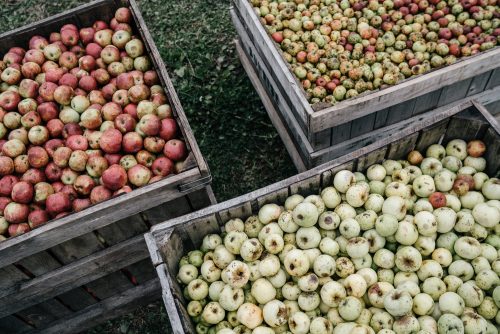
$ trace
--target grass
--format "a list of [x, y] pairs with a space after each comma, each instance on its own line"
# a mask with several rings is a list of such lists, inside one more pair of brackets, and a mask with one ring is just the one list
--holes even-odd
[[[207, 160], [213, 176], [213, 188], [218, 200], [222, 201], [278, 181], [297, 173], [277, 133], [264, 110], [257, 95], [239, 62], [233, 42], [236, 35], [229, 17], [230, 1], [200, 0], [143, 0], [138, 1], [147, 24], [172, 78], [180, 99], [203, 154]], [[4, 0], [0, 9], [0, 31], [4, 32], [87, 2], [83, 0], [54, 1], [50, 0]], [[106, 323], [89, 331], [88, 334], [109, 333], [142, 334], [165, 333], [168, 327], [168, 319], [162, 304], [159, 300], [130, 314]]]

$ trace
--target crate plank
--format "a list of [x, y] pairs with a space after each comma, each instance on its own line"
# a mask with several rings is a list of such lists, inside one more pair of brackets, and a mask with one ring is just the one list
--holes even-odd
[[6, 316], [8, 317], [1, 318], [0, 321], [0, 333], [9, 334], [14, 334], [26, 332], [33, 329], [33, 327], [22, 320], [14, 316]]
[[130, 273], [135, 281], [131, 282], [135, 285], [141, 284], [146, 282], [152, 279], [156, 278], [156, 272], [152, 264], [150, 259], [145, 259], [124, 268], [124, 269]]
[[500, 114], [500, 100], [498, 100], [498, 101], [490, 103], [486, 105], [485, 106], [485, 107], [491, 114], [495, 116], [499, 114]]
[[304, 196], [316, 194], [319, 194], [320, 179], [320, 175], [316, 175], [309, 178], [302, 180], [299, 181], [290, 185], [290, 194], [294, 194], [299, 193], [303, 195]]
[[64, 318], [60, 319], [49, 326], [45, 327], [33, 332], [33, 334], [57, 334], [74, 333], [83, 331], [93, 327], [93, 324], [102, 322], [130, 312], [139, 306], [153, 301], [158, 298], [160, 291], [160, 285], [157, 279], [147, 282], [143, 285], [130, 289], [125, 292], [102, 301], [98, 303]]
[[500, 68], [496, 68], [498, 69], [493, 70], [489, 80], [486, 86], [486, 89], [492, 89], [500, 85]]
[[438, 89], [434, 91], [415, 98], [415, 102], [414, 109], [412, 115], [418, 115], [422, 113], [430, 110], [436, 107], [437, 107], [442, 91], [442, 89]]
[[350, 138], [354, 138], [360, 136], [369, 132], [373, 130], [376, 118], [376, 114], [374, 113], [352, 121], [351, 123], [351, 127]]
[[344, 142], [344, 141], [349, 139], [351, 131], [352, 122], [349, 122], [336, 126], [332, 128], [332, 137], [331, 139], [332, 145], [338, 144]]
[[25, 281], [29, 281], [30, 277], [13, 265], [9, 265], [0, 269], [0, 297], [7, 295], [16, 291], [17, 287]]
[[188, 200], [184, 196], [176, 199], [172, 201], [164, 203], [154, 208], [144, 211], [143, 214], [146, 218], [149, 224], [153, 225], [164, 221], [171, 218], [185, 214], [192, 211], [191, 207]]
[[202, 189], [188, 194], [187, 195], [190, 205], [193, 210], [198, 210], [217, 203], [216, 199], [211, 187], [209, 186], [207, 187]]
[[456, 138], [461, 138], [466, 141], [469, 141], [480, 136], [481, 138], [480, 134], [484, 132], [487, 126], [482, 119], [471, 119], [467, 118], [463, 119], [457, 117], [450, 120], [443, 141], [444, 145], [449, 141]]
[[415, 149], [423, 153], [424, 153], [427, 148], [431, 145], [435, 143], [439, 143], [443, 136], [443, 134], [449, 123], [449, 118], [444, 120], [426, 128], [420, 135], [418, 139], [416, 144]]
[[258, 206], [258, 207], [262, 207], [264, 204], [271, 203], [277, 203], [284, 204], [285, 201], [288, 196], [290, 196], [289, 190], [288, 188], [284, 188], [274, 192], [260, 197], [256, 199]]
[[24, 268], [28, 271], [35, 276], [39, 276], [56, 269], [61, 267], [61, 263], [55, 259], [52, 255], [45, 251], [43, 251], [32, 255], [21, 260], [16, 263]]
[[49, 272], [44, 275], [37, 277], [20, 284], [18, 289], [14, 293], [0, 297], [0, 317], [5, 315], [35, 304], [40, 301], [47, 299], [54, 295], [54, 291], [60, 294], [88, 283], [136, 262], [147, 258], [148, 254], [143, 237], [140, 235], [114, 246], [108, 248], [102, 251], [91, 255]]
[[90, 292], [94, 295], [100, 300], [106, 299], [130, 289], [134, 286], [124, 273], [120, 271], [115, 272], [110, 274], [88, 283], [86, 285]]
[[488, 160], [487, 169], [488, 174], [496, 177], [500, 177], [500, 159], [497, 158], [500, 156], [500, 134], [491, 128], [489, 128], [486, 133], [483, 139], [487, 144], [487, 150], [484, 157]]
[[97, 232], [104, 240], [107, 246], [115, 245], [120, 242], [131, 238], [137, 235], [142, 234], [149, 230], [149, 226], [145, 223], [140, 215], [136, 214], [119, 221], [113, 224], [97, 230]]
[[391, 107], [390, 106], [389, 110], [385, 125], [391, 125], [407, 119], [411, 117], [412, 116], [416, 101], [415, 99], [412, 99], [408, 101]]
[[59, 244], [53, 247], [50, 251], [56, 258], [60, 262], [66, 264], [96, 252], [104, 248], [104, 245], [98, 240], [97, 236], [93, 233], [88, 233], [81, 236]]
[[493, 73], [493, 71], [489, 71], [484, 73], [483, 73], [473, 78], [468, 90], [467, 96], [470, 96], [475, 95], [485, 90], [487, 84], [490, 79], [490, 78]]
[[222, 225], [224, 224], [228, 221], [234, 218], [240, 218], [245, 219], [252, 214], [252, 209], [251, 204], [250, 202], [246, 202], [238, 205], [234, 207], [229, 208], [219, 213], [219, 220]]
[[66, 305], [74, 312], [78, 311], [96, 303], [98, 303], [96, 299], [82, 287], [78, 287], [67, 292], [61, 294], [57, 296], [60, 301]]
[[390, 108], [387, 108], [380, 110], [375, 113], [376, 117], [375, 118], [374, 129], [378, 129], [385, 126], [389, 111]]
[[448, 86], [443, 88], [438, 102], [438, 106], [443, 106], [456, 101], [467, 96], [467, 93], [469, 89], [470, 84], [472, 80], [470, 79], [468, 80], [460, 81]]
[[373, 151], [357, 159], [356, 171], [360, 172], [364, 172], [368, 167], [376, 163], [381, 163], [384, 159], [385, 156], [387, 152], [387, 148], [385, 147]]
[[72, 312], [59, 302], [55, 299], [51, 299], [46, 301], [22, 310], [16, 313], [20, 317], [37, 328], [45, 326], [58, 319], [62, 318], [71, 314]]
[[420, 134], [416, 133], [411, 135], [401, 139], [391, 144], [387, 154], [387, 158], [397, 160], [402, 159], [406, 159], [409, 152], [413, 150]]

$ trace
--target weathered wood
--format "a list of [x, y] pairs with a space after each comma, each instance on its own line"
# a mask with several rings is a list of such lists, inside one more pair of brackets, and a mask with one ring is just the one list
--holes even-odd
[[160, 205], [150, 209], [143, 212], [142, 215], [145, 216], [149, 224], [153, 225], [164, 221], [168, 219], [188, 213], [192, 211], [191, 207], [188, 200], [184, 197], [180, 197], [172, 201], [164, 203]]
[[343, 142], [349, 139], [351, 131], [351, 128], [352, 122], [349, 122], [333, 127], [332, 130], [331, 140], [332, 146]]
[[385, 156], [387, 152], [387, 147], [383, 147], [373, 151], [357, 159], [356, 167], [356, 171], [363, 172], [370, 166], [377, 163], [381, 163], [384, 159]]
[[443, 106], [453, 102], [461, 99], [467, 96], [472, 79], [456, 82], [450, 85], [443, 88], [438, 102], [438, 106]]
[[500, 137], [499, 132], [493, 129], [494, 128], [489, 128], [486, 133], [483, 139], [484, 142], [487, 143], [487, 150], [484, 156], [488, 161], [487, 168], [487, 173], [492, 176], [500, 177], [500, 159], [497, 158], [500, 156]]
[[9, 334], [15, 334], [29, 331], [29, 330], [33, 329], [33, 327], [22, 320], [14, 316], [6, 316], [8, 317], [1, 318], [0, 321], [0, 333]]
[[116, 244], [120, 242], [131, 238], [137, 235], [141, 235], [150, 229], [148, 225], [147, 225], [139, 214], [136, 214], [131, 216], [117, 222], [113, 224], [107, 226], [96, 231], [98, 235], [102, 237], [108, 247]]
[[385, 126], [389, 111], [390, 108], [385, 108], [375, 113], [376, 115], [374, 126], [374, 129], [378, 129]]
[[19, 316], [30, 324], [37, 328], [45, 326], [56, 320], [72, 314], [72, 312], [59, 302], [53, 298], [48, 300], [17, 312], [18, 317]]
[[390, 107], [389, 110], [385, 125], [389, 125], [394, 124], [398, 122], [406, 120], [412, 116], [416, 101], [415, 99], [412, 99], [407, 102], [401, 103], [397, 105]]
[[20, 284], [16, 291], [8, 295], [3, 295], [0, 299], [0, 317], [17, 312], [19, 310], [36, 304], [36, 303], [49, 298], [55, 295], [55, 291], [59, 294], [66, 292], [100, 278], [106, 275], [114, 272], [131, 264], [147, 258], [148, 254], [143, 237], [140, 235], [114, 246], [54, 270]]
[[442, 89], [438, 89], [436, 90], [428, 93], [415, 98], [415, 103], [413, 113], [412, 115], [417, 115], [430, 110], [436, 107], [437, 105], [442, 92]]
[[500, 85], [500, 68], [496, 68], [498, 69], [493, 70], [489, 80], [486, 86], [486, 89], [491, 89]]
[[376, 114], [374, 112], [373, 114], [367, 115], [358, 119], [351, 121], [351, 127], [350, 138], [352, 138], [360, 136], [373, 130], [376, 118]]
[[413, 134], [412, 134], [394, 142], [391, 144], [387, 154], [387, 158], [396, 160], [401, 159], [405, 159], [410, 151], [414, 148], [419, 136], [418, 132]]
[[75, 333], [83, 331], [92, 327], [96, 323], [102, 322], [130, 312], [139, 306], [146, 304], [155, 300], [159, 297], [160, 291], [160, 285], [157, 279], [147, 282], [143, 285], [132, 288], [120, 294], [107, 299], [80, 311], [52, 323], [47, 327], [41, 328], [37, 331], [33, 331], [33, 334], [56, 334]]
[[485, 90], [487, 84], [490, 79], [490, 78], [494, 71], [489, 71], [476, 76], [473, 78], [468, 90], [467, 96], [470, 96], [475, 95]]

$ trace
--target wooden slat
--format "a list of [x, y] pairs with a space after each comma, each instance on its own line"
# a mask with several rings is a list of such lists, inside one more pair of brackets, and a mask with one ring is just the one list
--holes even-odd
[[248, 201], [238, 205], [219, 212], [218, 215], [220, 219], [220, 223], [224, 224], [231, 219], [236, 218], [240, 218], [244, 220], [252, 214], [252, 208], [251, 203]]
[[19, 285], [26, 281], [30, 279], [28, 275], [27, 275], [16, 267], [12, 265], [0, 268], [0, 297], [7, 295], [11, 293], [15, 292]]
[[67, 292], [61, 294], [57, 296], [58, 300], [59, 300], [70, 309], [75, 312], [85, 308], [96, 303], [97, 303], [97, 299], [96, 299], [88, 292], [82, 287], [78, 287]]
[[51, 253], [56, 257], [58, 261], [64, 264], [70, 263], [76, 260], [97, 252], [105, 247], [98, 239], [94, 233], [89, 233], [61, 243], [55, 246], [50, 249]]
[[94, 295], [101, 300], [106, 299], [130, 289], [134, 286], [124, 273], [120, 271], [115, 272], [110, 274], [93, 281], [86, 284], [86, 288]]
[[335, 145], [344, 142], [344, 141], [349, 139], [350, 137], [352, 122], [349, 122], [336, 126], [332, 128], [332, 136], [331, 141], [332, 145]]
[[182, 215], [191, 212], [192, 210], [188, 200], [185, 196], [183, 196], [171, 201], [161, 204], [158, 206], [150, 209], [143, 212], [142, 215], [145, 216], [149, 224], [153, 225], [164, 221], [168, 219]]
[[24, 320], [38, 328], [45, 326], [56, 320], [72, 314], [72, 312], [59, 302], [53, 298], [48, 300], [17, 312], [17, 315], [24, 319]]
[[490, 103], [486, 105], [485, 106], [488, 111], [493, 115], [495, 116], [499, 114], [500, 114], [500, 100], [498, 100], [498, 101]]
[[438, 106], [444, 106], [461, 99], [467, 96], [472, 79], [460, 81], [445, 87], [442, 90], [440, 98], [438, 102]]
[[360, 136], [373, 130], [376, 118], [376, 114], [374, 112], [373, 114], [367, 115], [358, 119], [351, 121], [351, 129], [350, 138], [354, 138]]
[[470, 96], [475, 95], [485, 90], [487, 84], [490, 79], [490, 78], [494, 71], [489, 71], [478, 75], [473, 78], [468, 91], [467, 96]]
[[33, 327], [25, 322], [14, 316], [6, 316], [8, 317], [1, 318], [0, 321], [0, 333], [7, 334], [14, 334], [26, 332], [32, 329], [33, 329]]
[[256, 199], [256, 200], [258, 204], [259, 208], [268, 203], [273, 203], [284, 204], [285, 201], [288, 196], [290, 196], [289, 190], [288, 188], [284, 188], [282, 189], [281, 189], [260, 197]]
[[326, 129], [315, 133], [309, 133], [308, 135], [308, 139], [311, 144], [312, 148], [315, 150], [324, 148], [330, 146], [332, 133], [332, 129]]
[[120, 242], [131, 238], [137, 235], [141, 235], [149, 230], [149, 226], [144, 222], [140, 214], [136, 214], [131, 216], [100, 229], [96, 231], [104, 240], [107, 246], [115, 245]]
[[500, 133], [500, 122], [491, 114], [489, 110], [480, 103], [472, 99], [472, 103], [474, 107], [475, 108], [479, 111], [484, 118], [489, 124], [496, 132]]
[[320, 175], [314, 175], [314, 176], [301, 180], [290, 185], [290, 194], [294, 194], [298, 193], [303, 195], [304, 196], [315, 194], [319, 194], [320, 180]]
[[374, 129], [378, 129], [385, 126], [389, 111], [390, 108], [387, 108], [380, 110], [375, 113], [376, 117], [375, 120]]
[[491, 127], [486, 131], [485, 137], [484, 135], [483, 140], [487, 145], [487, 150], [484, 157], [488, 162], [487, 167], [487, 171], [489, 175], [496, 177], [500, 177], [500, 159], [497, 158], [500, 156], [500, 134]]
[[391, 144], [387, 154], [387, 158], [395, 160], [401, 159], [405, 159], [410, 151], [414, 148], [419, 136], [418, 132], [403, 138]]
[[160, 297], [160, 285], [157, 279], [146, 282], [146, 284], [132, 288], [120, 294], [100, 302], [67, 317], [54, 322], [49, 326], [33, 332], [33, 334], [54, 334], [77, 333], [88, 329], [92, 327], [97, 323], [112, 319], [116, 317], [130, 312], [139, 306], [153, 301]]
[[408, 119], [412, 116], [416, 101], [415, 99], [412, 99], [404, 103], [401, 103], [397, 105], [390, 107], [386, 121], [386, 125], [390, 125]]
[[148, 254], [143, 237], [141, 235], [116, 245], [55, 270], [49, 272], [44, 275], [29, 280], [19, 286], [15, 293], [0, 298], [0, 317], [12, 313], [58, 294], [66, 292], [100, 278], [138, 261], [147, 258]]
[[500, 85], [500, 68], [498, 68], [492, 71], [494, 72], [492, 73], [488, 82], [486, 86], [486, 89], [491, 89]]
[[387, 147], [382, 147], [367, 154], [357, 159], [357, 162], [356, 171], [363, 172], [370, 166], [377, 163], [381, 163], [383, 161], [387, 151]]
[[445, 144], [449, 141], [456, 138], [460, 138], [466, 141], [469, 141], [478, 137], [484, 132], [488, 125], [485, 123], [484, 119], [480, 119], [460, 118], [458, 114], [457, 117], [451, 118], [444, 136], [443, 141]]
[[125, 270], [129, 272], [133, 277], [135, 285], [144, 283], [148, 281], [157, 277], [155, 269], [151, 262], [152, 261], [148, 258], [126, 267]]
[[436, 90], [428, 93], [421, 96], [415, 98], [415, 103], [413, 113], [412, 115], [417, 115], [430, 110], [436, 107], [437, 107], [439, 99], [441, 95], [442, 91], [442, 89], [438, 89]]
[[449, 123], [449, 119], [445, 119], [426, 128], [424, 128], [419, 137], [416, 144], [415, 149], [423, 153], [424, 153], [427, 148], [431, 145], [435, 143], [439, 143], [442, 138], [445, 131]]

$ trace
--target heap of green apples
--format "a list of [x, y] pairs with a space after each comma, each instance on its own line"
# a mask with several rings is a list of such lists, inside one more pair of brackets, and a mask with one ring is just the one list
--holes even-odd
[[250, 0], [253, 7], [275, 42], [280, 45], [285, 59], [291, 66], [294, 74], [302, 83], [311, 104], [320, 102], [335, 103], [384, 86], [393, 85], [406, 78], [427, 72], [432, 69], [454, 63], [458, 59], [495, 47], [500, 40], [500, 11], [497, 0], [349, 0], [297, 0], [293, 1], [273, 0]]
[[305, 197], [295, 194], [287, 198], [283, 205], [265, 203], [258, 213], [243, 220], [236, 218], [225, 223], [222, 233], [205, 235], [199, 250], [192, 251], [180, 259], [177, 279], [183, 289], [187, 312], [195, 322], [197, 334], [269, 334], [282, 333], [305, 334], [398, 333], [441, 334], [496, 334], [500, 316], [500, 181], [485, 174], [486, 161], [482, 156], [486, 148], [482, 141], [451, 140], [444, 146], [437, 144], [428, 147], [425, 158], [419, 151], [412, 151], [406, 160], [389, 160], [370, 166], [364, 173], [342, 170], [333, 175], [333, 183], [318, 194]]

